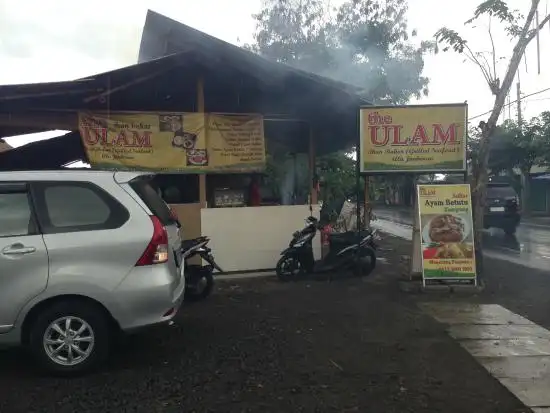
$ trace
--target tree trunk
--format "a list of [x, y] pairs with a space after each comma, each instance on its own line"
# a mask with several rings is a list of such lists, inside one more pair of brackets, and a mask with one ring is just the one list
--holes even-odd
[[529, 170], [522, 170], [521, 173], [521, 205], [520, 203], [521, 210], [524, 215], [529, 216], [530, 214], [529, 200], [530, 198], [530, 167]]
[[482, 134], [477, 161], [473, 166], [472, 199], [473, 204], [475, 247], [475, 251], [478, 279], [482, 279], [483, 275], [483, 254], [482, 239], [484, 226], [483, 222], [486, 188], [488, 180], [488, 168], [490, 140], [494, 132], [508, 93], [509, 92], [523, 55], [527, 46], [534, 36], [529, 36], [529, 30], [532, 24], [537, 8], [539, 0], [532, 0], [531, 8], [527, 16], [512, 55], [501, 86], [496, 94], [493, 109], [487, 122], [480, 123]]
[[486, 128], [482, 133], [482, 138], [480, 142], [479, 155], [477, 164], [473, 165], [472, 182], [472, 197], [473, 209], [475, 250], [476, 268], [479, 280], [482, 278], [483, 270], [483, 238], [485, 201], [486, 187], [488, 180], [488, 172], [487, 168], [489, 147], [490, 136]]

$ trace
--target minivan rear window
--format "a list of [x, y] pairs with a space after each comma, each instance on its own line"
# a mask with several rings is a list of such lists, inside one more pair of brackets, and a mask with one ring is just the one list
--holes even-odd
[[132, 188], [146, 205], [155, 216], [157, 216], [164, 226], [176, 223], [168, 206], [151, 185], [145, 180], [139, 178], [130, 182]]
[[503, 185], [501, 186], [497, 185], [491, 186], [493, 185], [488, 185], [487, 190], [487, 198], [496, 199], [496, 198], [503, 199], [512, 198], [517, 196], [516, 192], [511, 186]]

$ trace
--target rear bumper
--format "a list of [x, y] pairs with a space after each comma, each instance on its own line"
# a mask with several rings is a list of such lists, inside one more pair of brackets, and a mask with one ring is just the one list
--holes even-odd
[[491, 227], [497, 228], [501, 228], [513, 226], [516, 227], [520, 224], [521, 217], [518, 213], [512, 214], [505, 214], [507, 213], [499, 214], [492, 213], [490, 214], [484, 214], [484, 225], [486, 228]]
[[113, 314], [123, 331], [128, 331], [167, 322], [174, 318], [183, 301], [185, 289], [185, 279], [183, 265], [176, 275], [168, 266], [160, 265], [158, 266], [136, 267], [130, 273], [113, 293], [113, 299], [117, 300], [120, 305], [119, 314]]

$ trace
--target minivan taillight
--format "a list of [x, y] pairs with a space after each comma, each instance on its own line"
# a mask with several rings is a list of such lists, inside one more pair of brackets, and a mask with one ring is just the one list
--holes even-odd
[[169, 249], [168, 240], [168, 235], [166, 229], [156, 216], [150, 216], [153, 226], [153, 234], [150, 242], [142, 255], [136, 264], [136, 266], [145, 266], [164, 263], [168, 261], [168, 253]]

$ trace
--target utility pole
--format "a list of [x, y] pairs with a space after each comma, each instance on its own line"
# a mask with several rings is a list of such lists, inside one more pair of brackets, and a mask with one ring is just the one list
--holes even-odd
[[516, 85], [517, 101], [517, 122], [520, 127], [521, 127], [522, 123], [522, 116], [521, 97], [521, 86], [519, 76], [518, 77], [518, 81]]
[[[529, 210], [528, 206], [529, 198], [529, 188], [530, 171], [520, 171], [521, 183], [521, 201], [520, 208], [524, 214], [529, 215]], [[516, 85], [517, 101], [517, 123], [520, 129], [522, 128], [523, 120], [522, 114], [521, 99], [521, 87], [519, 73], [518, 74], [518, 81]]]

